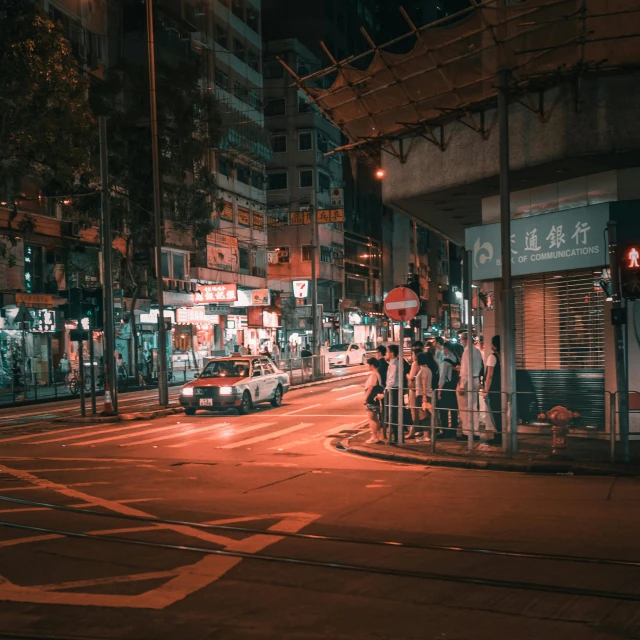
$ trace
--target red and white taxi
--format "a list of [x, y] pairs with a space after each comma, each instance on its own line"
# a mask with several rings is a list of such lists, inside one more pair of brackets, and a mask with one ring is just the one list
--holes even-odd
[[179, 400], [187, 415], [193, 415], [199, 409], [210, 411], [234, 407], [242, 414], [247, 414], [257, 403], [270, 402], [273, 407], [280, 406], [284, 394], [289, 390], [290, 382], [288, 374], [279, 370], [269, 358], [256, 356], [241, 357], [234, 356], [210, 361], [197, 378], [182, 387]]

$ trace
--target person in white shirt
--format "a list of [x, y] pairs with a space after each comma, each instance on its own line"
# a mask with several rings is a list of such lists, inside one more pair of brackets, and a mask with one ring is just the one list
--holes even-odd
[[382, 381], [378, 371], [379, 361], [375, 358], [369, 358], [368, 363], [370, 374], [365, 383], [364, 394], [365, 392], [365, 404], [371, 432], [371, 437], [365, 442], [368, 444], [375, 444], [383, 442], [381, 430], [381, 408], [380, 401], [376, 399], [379, 397], [379, 392], [382, 388]]
[[[482, 354], [473, 344], [469, 344], [468, 334], [465, 332], [460, 334], [459, 338], [464, 350], [461, 360], [460, 371], [460, 379], [457, 391], [459, 411], [463, 434], [468, 437], [472, 430], [472, 414], [473, 416], [473, 431], [474, 435], [479, 435], [478, 393], [480, 386], [480, 376], [483, 366]], [[472, 382], [472, 392], [468, 390], [468, 383], [470, 377]]]

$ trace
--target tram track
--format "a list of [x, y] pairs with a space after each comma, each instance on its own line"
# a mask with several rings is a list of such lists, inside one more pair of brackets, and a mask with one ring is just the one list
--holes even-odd
[[[629, 602], [640, 603], [640, 593], [601, 589], [523, 580], [515, 580], [446, 572], [415, 570], [286, 555], [258, 553], [145, 540], [128, 537], [68, 530], [2, 520], [0, 527], [81, 540], [198, 554], [203, 556], [210, 555], [288, 566], [379, 575], [380, 576], [464, 584], [478, 586]], [[461, 554], [476, 554], [506, 558], [636, 568], [640, 568], [639, 561], [527, 552], [471, 547], [401, 542], [283, 531], [230, 525], [200, 523], [178, 520], [100, 512], [94, 510], [0, 496], [0, 500], [12, 503], [46, 508], [84, 516], [107, 518], [163, 525], [178, 525], [201, 529], [296, 539], [311, 542], [392, 547], [412, 551], [431, 551]]]

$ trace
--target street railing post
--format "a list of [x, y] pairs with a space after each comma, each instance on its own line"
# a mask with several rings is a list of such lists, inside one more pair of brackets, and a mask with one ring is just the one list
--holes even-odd
[[616, 433], [616, 392], [612, 392], [614, 393], [610, 393], [609, 400], [610, 438], [610, 460], [613, 464], [615, 461]]
[[437, 400], [436, 396], [437, 392], [436, 390], [432, 390], [432, 407], [430, 425], [430, 437], [431, 441], [430, 446], [431, 453], [435, 453], [436, 448], [435, 437], [435, 431], [437, 410], [436, 408], [437, 404]]
[[402, 444], [404, 441], [404, 433], [403, 435], [404, 421], [404, 350], [403, 346], [404, 342], [404, 333], [405, 323], [404, 321], [400, 323], [400, 341], [398, 357], [398, 367], [397, 371], [398, 381], [398, 399], [397, 440], [398, 444]]

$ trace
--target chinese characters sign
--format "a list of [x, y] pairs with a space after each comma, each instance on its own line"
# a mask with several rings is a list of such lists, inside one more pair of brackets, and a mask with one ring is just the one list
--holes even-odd
[[214, 303], [218, 302], [222, 303], [235, 302], [237, 299], [237, 285], [234, 283], [230, 284], [199, 285], [198, 290], [195, 294], [195, 304], [201, 304]]
[[238, 208], [238, 223], [245, 226], [250, 226], [250, 213], [247, 209]]
[[[598, 204], [554, 213], [512, 220], [510, 252], [513, 276], [602, 266], [608, 264], [608, 255], [603, 233], [609, 218], [609, 204]], [[500, 224], [492, 224], [466, 229], [466, 248], [473, 251], [473, 280], [479, 280], [501, 278], [501, 251]]]
[[[319, 209], [317, 213], [318, 224], [323, 224], [344, 222], [344, 209], [340, 208], [334, 209]], [[289, 225], [303, 225], [310, 224], [310, 213], [307, 211], [290, 212]]]

